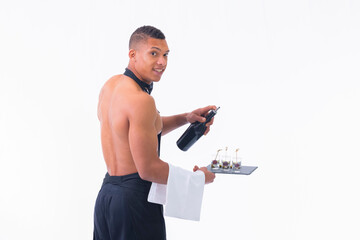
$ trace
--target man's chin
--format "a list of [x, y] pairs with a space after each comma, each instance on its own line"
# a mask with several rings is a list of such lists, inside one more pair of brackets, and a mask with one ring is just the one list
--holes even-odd
[[152, 78], [152, 82], [159, 82], [161, 78], [161, 76], [156, 76]]

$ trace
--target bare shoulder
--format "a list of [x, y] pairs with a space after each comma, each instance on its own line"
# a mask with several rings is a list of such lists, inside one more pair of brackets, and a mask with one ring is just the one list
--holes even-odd
[[103, 86], [100, 91], [99, 97], [98, 108], [98, 117], [101, 122], [103, 114], [107, 113], [107, 111], [110, 105], [110, 103], [114, 93], [114, 89], [115, 89], [120, 80], [122, 75], [116, 75], [107, 80]]
[[[125, 117], [130, 120], [134, 120], [140, 118], [144, 116], [148, 118], [156, 117], [156, 113], [157, 113], [154, 99], [140, 88], [133, 80], [123, 75], [116, 75], [108, 80], [105, 84], [100, 95], [100, 98], [107, 99], [109, 103], [109, 109], [113, 118], [121, 117]], [[101, 95], [105, 95], [102, 98]]]
[[144, 119], [151, 121], [156, 119], [156, 112], [157, 114], [156, 108], [155, 101], [152, 96], [149, 95], [143, 91], [135, 91], [133, 92], [128, 92], [126, 98], [127, 105], [129, 108], [127, 109], [128, 115], [130, 121], [134, 121]]
[[108, 91], [112, 92], [113, 90], [119, 82], [120, 79], [121, 81], [122, 75], [118, 74], [120, 75], [116, 75], [107, 80], [101, 89], [99, 97], [100, 99], [105, 96], [106, 98], [107, 94], [106, 93], [110, 92]]

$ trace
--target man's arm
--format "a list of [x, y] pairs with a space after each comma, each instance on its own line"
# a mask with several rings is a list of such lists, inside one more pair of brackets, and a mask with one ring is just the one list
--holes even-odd
[[[202, 116], [204, 116], [211, 110], [215, 110], [216, 106], [212, 105], [206, 107], [197, 109], [189, 113], [178, 114], [178, 115], [162, 117], [163, 126], [162, 135], [164, 135], [187, 123], [192, 123], [198, 121], [203, 123], [206, 119]], [[206, 135], [210, 129], [209, 130], [209, 126], [213, 124], [213, 119], [208, 123], [206, 125], [208, 128], [204, 134]]]
[[[157, 116], [157, 111], [153, 99], [142, 97], [137, 98], [131, 108], [129, 116], [129, 142], [132, 155], [138, 172], [141, 178], [148, 181], [163, 184], [167, 184], [169, 172], [169, 165], [158, 157], [157, 150], [158, 145], [157, 134], [155, 124]], [[205, 175], [205, 183], [212, 183], [216, 175], [214, 173], [210, 172], [205, 168], [200, 168], [199, 170], [203, 171]]]
[[171, 116], [167, 116], [161, 117], [163, 125], [162, 135], [164, 135], [187, 123], [188, 123], [187, 117], [188, 113], [182, 113], [184, 114], [180, 114]]
[[169, 172], [169, 168], [168, 164], [160, 159], [157, 152], [158, 145], [156, 125], [157, 112], [154, 101], [151, 97], [142, 95], [137, 98], [131, 106], [129, 110], [129, 142], [132, 155], [135, 165], [139, 174], [142, 179], [153, 182], [164, 184], [166, 184]]

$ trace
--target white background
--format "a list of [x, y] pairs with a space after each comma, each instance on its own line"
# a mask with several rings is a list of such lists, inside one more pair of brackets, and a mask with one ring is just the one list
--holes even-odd
[[167, 70], [159, 83], [155, 84], [153, 95], [162, 115], [181, 113], [210, 104], [221, 106], [211, 132], [185, 153], [177, 149], [175, 142], [185, 129], [181, 128], [162, 138], [161, 155], [164, 160], [191, 170], [195, 164], [206, 166], [217, 149], [227, 146], [232, 150], [239, 146], [244, 165], [255, 165], [260, 167], [250, 176], [217, 175], [215, 183], [206, 186], [200, 222], [166, 218], [168, 239], [248, 239], [359, 239], [360, 201], [359, 193], [360, 97], [360, 3], [354, 0], [323, 1], [319, 0], [187, 1], [122, 1], [118, 0], [92, 1], [14, 1], [0, 0], [0, 239], [91, 239], [93, 228], [93, 206], [106, 170], [102, 156], [96, 112], [98, 94], [105, 81], [113, 75], [122, 73], [128, 62], [128, 38], [136, 28], [143, 25], [154, 25], [165, 33], [171, 51]]

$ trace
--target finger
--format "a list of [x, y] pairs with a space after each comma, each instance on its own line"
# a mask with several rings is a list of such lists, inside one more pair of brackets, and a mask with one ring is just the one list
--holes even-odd
[[208, 127], [213, 124], [214, 120], [214, 116], [206, 125]]
[[189, 122], [192, 123], [197, 122], [195, 121], [201, 122], [205, 122], [206, 120], [206, 118], [205, 118], [198, 113], [193, 112], [189, 114], [188, 119]]
[[195, 173], [198, 169], [199, 171], [199, 168], [196, 164], [193, 169], [193, 170]]
[[194, 121], [203, 122], [207, 121], [206, 120], [206, 118], [201, 116], [202, 115], [195, 115], [194, 113], [193, 117]]
[[199, 169], [205, 172], [209, 171], [208, 170], [207, 167], [202, 167]]
[[207, 134], [210, 130], [210, 126], [209, 125], [204, 133], [204, 135], [208, 135]]
[[211, 110], [216, 110], [216, 106], [214, 105], [210, 105], [208, 106], [207, 106], [203, 108], [201, 108], [201, 112], [202, 114], [206, 114]]

